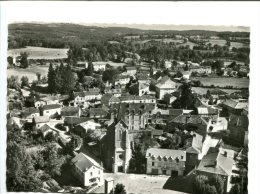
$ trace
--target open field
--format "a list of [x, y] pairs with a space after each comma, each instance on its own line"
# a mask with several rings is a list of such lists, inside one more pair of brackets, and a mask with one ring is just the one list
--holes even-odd
[[213, 85], [222, 87], [229, 86], [233, 86], [235, 90], [235, 88], [248, 88], [249, 86], [249, 79], [245, 78], [237, 78], [223, 77], [217, 78], [205, 77], [201, 77], [203, 78], [195, 79], [193, 80], [200, 80], [201, 82], [204, 86], [208, 86]]
[[62, 59], [67, 58], [67, 53], [68, 49], [56, 49], [52, 48], [36, 47], [27, 46], [26, 48], [12, 49], [8, 50], [8, 56], [19, 56], [21, 52], [25, 52], [29, 53], [28, 59]]
[[14, 69], [7, 69], [7, 76], [9, 77], [13, 75], [14, 76], [18, 76], [19, 82], [21, 78], [23, 76], [27, 76], [29, 80], [29, 84], [30, 83], [35, 80], [37, 80], [37, 76], [36, 73], [41, 73], [41, 76], [47, 76], [49, 66], [31, 66], [25, 69], [20, 68]]
[[184, 40], [175, 39], [169, 38], [165, 38], [163, 39], [153, 39], [156, 41], [160, 41], [166, 43], [179, 43], [180, 44], [184, 42]]
[[213, 45], [216, 45], [214, 44], [221, 46], [225, 46], [226, 42], [226, 40], [220, 39], [210, 39], [209, 42], [210, 43]]
[[231, 48], [235, 47], [236, 48], [249, 47], [249, 44], [245, 44], [240, 42], [230, 42], [231, 44]]
[[[169, 177], [167, 176], [153, 176], [142, 174], [131, 174], [119, 173], [115, 174], [109, 173], [104, 173], [104, 178], [112, 177], [114, 180], [114, 185], [118, 184], [116, 183], [121, 183], [125, 185], [127, 193], [132, 194], [130, 193], [139, 194], [185, 194], [184, 192], [174, 191], [175, 190], [162, 189], [165, 187], [166, 183], [168, 184]], [[94, 191], [94, 193], [104, 193], [104, 185]]]
[[189, 45], [192, 50], [194, 46], [198, 46], [196, 45], [198, 44], [188, 41], [185, 43], [177, 45], [177, 47], [181, 46], [185, 46]]
[[[212, 90], [215, 88], [210, 88], [196, 87], [192, 87], [192, 90], [198, 94], [202, 94], [202, 95], [207, 93], [208, 90]], [[221, 87], [221, 90], [228, 93], [229, 94], [239, 91], [241, 90], [235, 89], [222, 89]]]

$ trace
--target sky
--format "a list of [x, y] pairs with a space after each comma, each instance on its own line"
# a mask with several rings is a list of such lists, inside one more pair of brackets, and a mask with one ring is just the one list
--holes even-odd
[[[220, 3], [216, 2], [207, 2], [203, 3], [197, 2], [104, 2], [82, 2], [84, 1], [76, 2], [67, 1], [59, 2], [50, 2], [52, 1], [42, 2], [37, 1], [19, 2], [4, 2], [4, 17], [8, 23], [21, 22], [68, 23], [74, 23], [87, 25], [108, 26], [121, 26], [138, 28], [143, 29], [172, 30], [188, 30], [195, 29], [221, 31], [249, 31], [250, 24], [241, 13], [245, 13], [245, 11], [250, 9], [252, 9], [241, 2], [237, 2], [235, 6], [229, 2], [224, 2]], [[231, 15], [231, 5], [234, 9]], [[248, 13], [250, 18], [250, 11]]]

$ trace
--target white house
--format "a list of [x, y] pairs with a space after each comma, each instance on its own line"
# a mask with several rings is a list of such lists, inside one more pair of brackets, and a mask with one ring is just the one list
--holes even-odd
[[61, 105], [57, 104], [52, 104], [48, 105], [44, 105], [42, 108], [42, 112], [44, 116], [50, 116], [48, 117], [57, 116], [61, 114]]
[[36, 128], [36, 129], [40, 129], [43, 125], [48, 124], [50, 120], [49, 116], [37, 116], [33, 118], [33, 123]]
[[48, 96], [40, 98], [40, 100], [37, 100], [35, 103], [35, 107], [38, 108], [44, 106], [44, 105], [57, 104], [59, 103], [59, 98], [56, 96]]
[[102, 95], [99, 92], [95, 91], [84, 91], [82, 92], [73, 92], [74, 100], [74, 106], [78, 106], [83, 105], [81, 106], [86, 106], [88, 105], [88, 101], [95, 100], [101, 100]]
[[81, 152], [82, 153], [77, 154], [72, 160], [73, 168], [73, 172], [74, 176], [78, 179], [83, 186], [90, 186], [94, 184], [96, 184], [99, 186], [103, 185], [104, 183], [103, 173], [103, 169], [100, 164], [99, 164], [93, 159], [86, 155]]
[[156, 88], [156, 95], [159, 99], [163, 99], [164, 95], [167, 94], [174, 93], [172, 92], [176, 91], [176, 83], [173, 81], [167, 76], [163, 77], [159, 80], [155, 86]]
[[116, 77], [118, 78], [115, 80], [115, 85], [121, 84], [119, 85], [124, 85], [128, 84], [130, 80], [130, 76], [128, 75], [120, 74]]
[[105, 71], [106, 69], [106, 62], [102, 62], [101, 61], [97, 62], [93, 62], [93, 65], [94, 71]]
[[127, 66], [129, 67], [125, 67], [126, 71], [127, 74], [131, 76], [135, 75], [137, 72], [137, 68], [134, 66]]

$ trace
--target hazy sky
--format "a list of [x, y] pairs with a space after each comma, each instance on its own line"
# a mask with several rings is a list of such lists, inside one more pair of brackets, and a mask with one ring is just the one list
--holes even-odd
[[[84, 2], [61, 1], [53, 2], [49, 1], [45, 2], [32, 1], [26, 2], [21, 2], [4, 2], [4, 17], [9, 23], [18, 22], [43, 22], [48, 23], [52, 22], [59, 23], [59, 22], [66, 23], [94, 24], [100, 26], [122, 26], [146, 29], [173, 30], [184, 30], [197, 29], [221, 31], [249, 31], [250, 22], [244, 17], [243, 18], [245, 12], [250, 15], [250, 11], [246, 12], [248, 4], [244, 2], [236, 2], [236, 5], [232, 2], [146, 2], [90, 2], [92, 1]], [[252, 9], [251, 5], [248, 9]]]

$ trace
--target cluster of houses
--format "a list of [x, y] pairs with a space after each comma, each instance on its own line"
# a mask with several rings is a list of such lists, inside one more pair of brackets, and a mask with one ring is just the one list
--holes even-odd
[[[224, 178], [226, 190], [230, 189], [230, 181], [235, 163], [234, 158], [241, 151], [228, 146], [221, 138], [211, 135], [223, 131], [230, 133], [235, 140], [243, 146], [247, 146], [248, 124], [248, 100], [244, 98], [233, 99], [227, 97], [227, 92], [211, 90], [211, 96], [217, 102], [212, 105], [208, 104], [209, 99], [203, 94], [196, 95], [198, 103], [195, 110], [164, 108], [158, 108], [158, 101], [165, 100], [170, 104], [178, 98], [181, 92], [180, 87], [182, 83], [176, 81], [167, 76], [152, 79], [146, 74], [138, 73], [135, 66], [125, 68], [125, 72], [117, 76], [114, 83], [107, 85], [103, 94], [98, 87], [79, 92], [73, 92], [70, 96], [54, 95], [47, 95], [34, 100], [34, 106], [22, 109], [20, 113], [10, 117], [20, 118], [12, 120], [18, 124], [27, 122], [32, 123], [33, 127], [45, 137], [48, 133], [52, 133], [66, 145], [70, 140], [70, 136], [65, 133], [73, 129], [83, 138], [89, 130], [95, 131], [99, 141], [88, 145], [94, 150], [97, 149], [96, 155], [101, 160], [98, 162], [83, 152], [76, 153], [71, 162], [74, 176], [80, 181], [83, 186], [102, 185], [104, 181], [103, 174], [104, 169], [114, 172], [129, 172], [129, 164], [131, 160], [136, 138], [146, 131], [150, 132], [152, 138], [161, 142], [168, 138], [174, 138], [174, 131], [183, 131], [189, 138], [185, 139], [184, 146], [178, 149], [164, 149], [159, 146], [151, 147], [146, 150], [146, 173], [154, 175], [182, 176], [194, 169], [197, 174], [211, 175], [219, 175]], [[190, 70], [205, 73], [211, 73], [211, 67], [204, 67], [194, 64], [190, 64]], [[106, 63], [93, 63], [95, 71], [106, 69]], [[87, 68], [87, 63], [79, 62], [78, 67]], [[228, 116], [220, 116], [221, 111], [228, 111]], [[162, 129], [156, 129], [157, 124], [165, 127]], [[64, 126], [65, 130], [60, 129], [59, 125]], [[189, 76], [185, 72], [183, 76]], [[181, 68], [178, 64], [176, 68]], [[130, 80], [135, 80], [130, 84]]]

